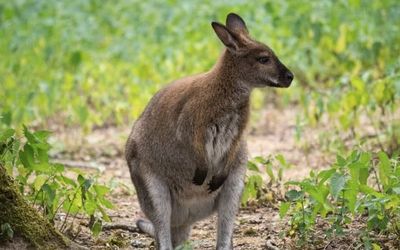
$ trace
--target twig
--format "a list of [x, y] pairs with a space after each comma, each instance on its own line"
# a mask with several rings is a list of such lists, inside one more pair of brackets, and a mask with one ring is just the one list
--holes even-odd
[[332, 240], [331, 240], [325, 245], [326, 246], [322, 249], [325, 250], [329, 247], [332, 242]]
[[126, 224], [110, 223], [106, 223], [102, 225], [102, 230], [112, 230], [119, 229], [127, 231], [139, 233], [141, 232], [139, 228], [138, 227]]
[[70, 211], [72, 207], [73, 203], [76, 198], [78, 192], [82, 187], [84, 183], [83, 181], [83, 183], [79, 185], [76, 189], [70, 204], [67, 211], [66, 216], [62, 225], [61, 226], [59, 231], [62, 232], [63, 232], [63, 230], [66, 225], [68, 217], [69, 217]]
[[[117, 223], [104, 223], [102, 226], [102, 230], [114, 230], [118, 229], [128, 231], [130, 232], [141, 233], [140, 229], [134, 225], [123, 224]], [[89, 227], [89, 224], [87, 223], [82, 222], [81, 225], [88, 227]]]
[[274, 243], [273, 244], [271, 240], [267, 240], [266, 243], [266, 245], [267, 249], [272, 250], [279, 250], [279, 249]]
[[372, 170], [375, 176], [376, 180], [376, 182], [379, 192], [382, 192], [382, 189], [380, 185], [380, 181], [377, 174], [376, 169], [376, 164], [374, 160], [373, 160], [372, 164], [373, 162]]

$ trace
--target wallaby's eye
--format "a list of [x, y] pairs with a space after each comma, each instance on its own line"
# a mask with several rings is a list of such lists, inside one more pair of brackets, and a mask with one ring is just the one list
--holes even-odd
[[257, 61], [262, 64], [267, 64], [269, 62], [270, 58], [267, 56], [264, 56], [257, 58]]

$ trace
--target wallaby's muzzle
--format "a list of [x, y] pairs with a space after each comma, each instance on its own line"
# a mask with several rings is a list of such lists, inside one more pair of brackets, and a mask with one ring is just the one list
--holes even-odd
[[290, 86], [292, 81], [294, 78], [294, 76], [292, 72], [288, 70], [284, 73], [284, 74], [282, 78], [283, 78], [281, 82], [281, 87], [282, 87], [286, 88]]
[[293, 81], [294, 77], [293, 73], [282, 63], [278, 60], [277, 64], [279, 72], [279, 76], [276, 82], [275, 81], [276, 86], [271, 86], [274, 87], [286, 88], [290, 86], [292, 81]]

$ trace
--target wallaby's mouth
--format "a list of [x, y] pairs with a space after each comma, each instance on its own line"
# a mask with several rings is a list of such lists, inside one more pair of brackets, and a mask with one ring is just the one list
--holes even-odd
[[268, 80], [266, 84], [266, 86], [270, 87], [279, 88], [287, 88], [291, 85], [291, 81], [283, 82], [277, 82], [269, 80]]
[[284, 84], [277, 84], [272, 82], [268, 82], [267, 85], [267, 86], [277, 88], [288, 88], [291, 84], [292, 83]]
[[266, 86], [278, 88], [288, 88], [291, 84], [292, 81], [294, 77], [293, 73], [288, 70], [283, 71], [279, 76], [280, 77], [273, 77], [267, 76], [266, 79], [263, 80], [266, 81]]

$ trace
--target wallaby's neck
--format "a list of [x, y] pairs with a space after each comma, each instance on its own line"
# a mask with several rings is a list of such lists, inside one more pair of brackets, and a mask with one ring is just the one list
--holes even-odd
[[223, 94], [226, 99], [230, 99], [238, 104], [246, 102], [249, 102], [250, 95], [251, 91], [251, 87], [245, 82], [241, 73], [241, 69], [237, 65], [235, 56], [225, 49], [218, 60], [214, 67], [210, 70], [209, 75], [211, 78], [210, 84], [211, 84], [216, 93]]

